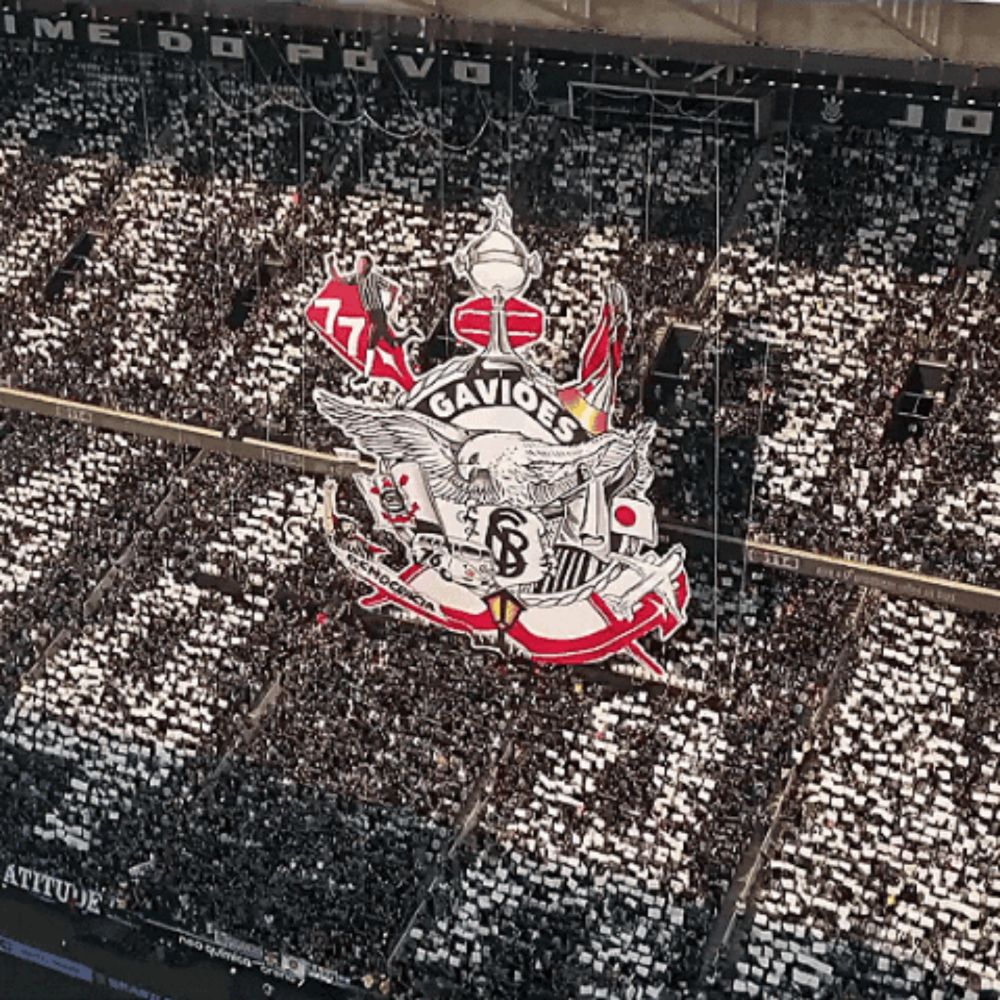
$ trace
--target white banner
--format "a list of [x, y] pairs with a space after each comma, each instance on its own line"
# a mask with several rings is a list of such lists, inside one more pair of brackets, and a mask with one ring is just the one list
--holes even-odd
[[9, 864], [4, 871], [3, 886], [21, 889], [39, 898], [76, 907], [85, 913], [97, 914], [101, 912], [102, 894], [98, 891], [85, 889], [73, 883], [21, 866]]

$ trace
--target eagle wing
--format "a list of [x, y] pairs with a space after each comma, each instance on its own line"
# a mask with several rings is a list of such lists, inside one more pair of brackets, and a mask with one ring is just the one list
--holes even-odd
[[648, 424], [631, 433], [608, 432], [582, 444], [570, 445], [554, 445], [536, 441], [526, 441], [523, 456], [525, 477], [528, 481], [533, 503], [542, 507], [562, 498], [578, 489], [592, 478], [609, 473], [619, 472], [623, 481], [637, 477], [641, 478], [648, 463], [646, 454], [654, 425]]
[[465, 502], [469, 486], [458, 473], [455, 454], [469, 436], [467, 432], [419, 413], [376, 404], [362, 403], [316, 388], [313, 397], [319, 411], [328, 421], [352, 440], [360, 451], [387, 461], [414, 461], [433, 484], [432, 490], [436, 498]]

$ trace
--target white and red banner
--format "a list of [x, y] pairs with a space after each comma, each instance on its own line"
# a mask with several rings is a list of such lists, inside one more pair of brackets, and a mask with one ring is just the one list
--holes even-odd
[[[521, 350], [545, 334], [545, 314], [523, 296], [541, 264], [512, 232], [509, 207], [501, 196], [491, 203], [492, 221], [451, 260], [457, 275], [467, 278], [474, 294], [451, 310], [452, 330], [471, 350], [419, 375], [410, 366], [406, 345], [416, 335], [398, 336], [394, 311], [398, 286], [375, 269], [369, 254], [349, 279], [334, 275], [306, 310], [310, 324], [356, 372], [397, 384], [396, 396], [388, 405], [317, 390], [314, 397], [322, 415], [376, 461], [375, 472], [353, 477], [370, 510], [373, 536], [341, 511], [335, 482], [328, 483], [325, 507], [329, 542], [338, 563], [372, 588], [361, 604], [368, 608], [388, 606], [546, 664], [587, 664], [626, 654], [654, 673], [663, 673], [639, 642], [653, 631], [667, 638], [686, 620], [689, 591], [682, 546], [659, 551], [655, 512], [646, 495], [653, 478], [649, 457], [654, 425], [614, 428], [615, 389], [630, 317], [624, 290], [614, 283], [605, 289], [597, 323], [586, 342], [575, 382], [559, 387]], [[379, 545], [378, 534], [393, 536], [397, 546]], [[403, 549], [406, 562], [389, 556]]]

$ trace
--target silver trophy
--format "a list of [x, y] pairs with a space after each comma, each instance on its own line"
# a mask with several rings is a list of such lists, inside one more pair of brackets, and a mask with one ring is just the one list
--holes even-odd
[[467, 280], [474, 290], [491, 301], [490, 339], [484, 356], [484, 363], [508, 362], [514, 355], [508, 336], [506, 312], [506, 302], [522, 294], [541, 271], [541, 260], [536, 252], [529, 253], [524, 243], [513, 233], [511, 209], [504, 195], [500, 194], [485, 202], [493, 214], [488, 228], [452, 257], [450, 262], [456, 276]]

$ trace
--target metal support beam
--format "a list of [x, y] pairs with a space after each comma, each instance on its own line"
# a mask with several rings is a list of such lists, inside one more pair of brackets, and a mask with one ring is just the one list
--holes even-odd
[[[528, 0], [528, 5], [549, 16], [555, 18], [568, 26], [590, 30], [594, 27], [591, 10], [591, 0]], [[426, 4], [434, 9], [435, 13], [440, 16], [449, 16], [457, 19], [469, 17], [467, 5], [453, 0], [400, 0], [398, 2]]]
[[441, 10], [440, 6], [436, 0], [394, 0], [402, 6], [419, 12], [424, 16], [436, 16], [440, 14]]
[[720, 64], [713, 66], [692, 78], [691, 83], [694, 86], [716, 78], [722, 74], [726, 70], [726, 66]]
[[362, 461], [357, 452], [343, 451], [324, 453], [272, 441], [250, 438], [227, 437], [218, 430], [163, 420], [147, 416], [12, 388], [0, 388], [0, 406], [25, 412], [68, 420], [97, 428], [164, 441], [175, 445], [231, 455], [243, 459], [269, 462], [312, 474], [343, 475], [358, 471], [371, 471], [372, 463]]
[[1000, 590], [915, 572], [868, 564], [840, 557], [808, 552], [750, 538], [746, 543], [748, 561], [752, 563], [850, 586], [872, 587], [902, 598], [941, 604], [963, 610], [1000, 614]]
[[530, 0], [532, 6], [577, 27], [589, 28], [593, 26], [590, 0], [548, 0]]
[[724, 13], [722, 0], [675, 0], [668, 0], [668, 3], [718, 27], [723, 28], [735, 34], [748, 43], [755, 44], [760, 40], [756, 31], [745, 26], [739, 19], [740, 4], [736, 4], [733, 8], [736, 16], [731, 16]]
[[902, 37], [920, 49], [927, 55], [935, 59], [943, 58], [944, 54], [939, 44], [941, 23], [941, 0], [872, 0], [867, 7], [880, 22], [891, 28]]

